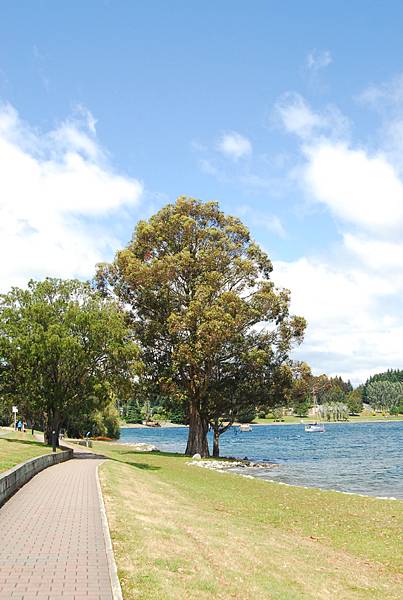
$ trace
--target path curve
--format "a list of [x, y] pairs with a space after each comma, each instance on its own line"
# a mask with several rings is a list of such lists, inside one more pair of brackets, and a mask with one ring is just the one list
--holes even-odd
[[17, 492], [0, 510], [0, 600], [41, 600], [113, 600], [105, 538], [101, 515], [100, 500], [97, 484], [97, 467], [104, 459], [94, 454], [79, 453], [75, 459], [47, 468], [37, 475]]

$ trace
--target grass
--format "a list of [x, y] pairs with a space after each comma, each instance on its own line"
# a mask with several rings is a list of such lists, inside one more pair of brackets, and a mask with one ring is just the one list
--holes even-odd
[[402, 579], [399, 572], [400, 560], [399, 532], [402, 528], [402, 502], [383, 500], [287, 486], [212, 471], [187, 465], [188, 459], [178, 455], [134, 452], [130, 447], [95, 442], [94, 449], [113, 459], [102, 464], [100, 474], [119, 574], [125, 600], [178, 600], [237, 599], [241, 600], [270, 599], [286, 600], [301, 599], [396, 599], [402, 597]]
[[4, 436], [0, 436], [0, 473], [8, 470], [20, 463], [35, 457], [51, 452], [52, 448], [41, 443], [32, 438], [31, 433], [6, 432], [8, 433]]

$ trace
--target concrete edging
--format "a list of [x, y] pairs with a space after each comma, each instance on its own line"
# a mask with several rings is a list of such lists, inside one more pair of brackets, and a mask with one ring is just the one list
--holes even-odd
[[25, 484], [37, 474], [43, 470], [53, 465], [69, 460], [73, 457], [73, 449], [61, 446], [62, 452], [51, 453], [34, 458], [19, 464], [7, 471], [0, 474], [0, 507]]
[[96, 469], [96, 477], [102, 524], [103, 528], [106, 551], [112, 590], [113, 600], [123, 600], [122, 590], [121, 587], [117, 572], [117, 568], [115, 560], [108, 522], [99, 475], [99, 463]]

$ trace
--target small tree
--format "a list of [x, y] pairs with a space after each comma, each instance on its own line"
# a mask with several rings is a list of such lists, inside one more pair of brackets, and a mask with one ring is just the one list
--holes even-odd
[[330, 404], [319, 405], [319, 414], [322, 419], [329, 421], [344, 421], [348, 420], [348, 415], [349, 413], [347, 405], [342, 403], [334, 402]]
[[363, 409], [362, 391], [360, 388], [356, 388], [356, 389], [350, 392], [346, 397], [346, 401], [349, 411], [350, 415], [357, 415], [361, 413]]
[[311, 398], [307, 397], [294, 405], [294, 414], [300, 417], [304, 417], [308, 416], [308, 413], [312, 403], [311, 403]]
[[129, 392], [135, 370], [138, 366], [138, 350], [127, 327], [124, 314], [115, 302], [101, 297], [89, 284], [74, 280], [47, 279], [42, 282], [30, 281], [26, 289], [15, 288], [0, 297], [0, 361], [7, 367], [2, 374], [0, 391], [5, 400], [18, 402], [22, 414], [36, 422], [45, 421], [45, 440], [51, 441], [53, 431], [57, 441], [60, 428], [67, 426], [71, 418], [84, 420], [96, 410], [101, 411], [109, 404], [117, 391], [123, 396]]
[[141, 423], [143, 419], [142, 418], [142, 414], [141, 409], [136, 399], [130, 399], [127, 405], [127, 410], [126, 421], [129, 423]]

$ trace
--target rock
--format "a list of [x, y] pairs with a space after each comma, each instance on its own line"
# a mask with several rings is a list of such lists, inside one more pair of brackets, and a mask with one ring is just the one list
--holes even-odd
[[194, 454], [192, 458], [195, 460], [201, 460], [201, 455], [199, 453], [195, 453], [197, 454]]

